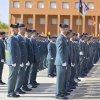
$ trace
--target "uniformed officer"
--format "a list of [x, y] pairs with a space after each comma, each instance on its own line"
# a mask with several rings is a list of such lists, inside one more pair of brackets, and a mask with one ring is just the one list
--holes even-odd
[[48, 69], [48, 77], [54, 77], [55, 75], [54, 76], [54, 71], [55, 65], [54, 64], [56, 53], [56, 47], [55, 42], [55, 38], [52, 34], [50, 37], [49, 35], [50, 42], [49, 42], [47, 47], [48, 49], [47, 59]]
[[5, 32], [0, 32], [0, 85], [4, 85], [5, 84], [2, 80], [2, 76], [3, 68], [5, 60], [5, 46], [3, 40], [5, 37]]
[[19, 97], [19, 95], [16, 95], [15, 90], [14, 92], [15, 88], [15, 87], [17, 79], [18, 72], [21, 62], [21, 52], [19, 44], [17, 38], [16, 40], [16, 36], [18, 33], [18, 26], [16, 25], [11, 24], [10, 27], [11, 34], [8, 39], [7, 42], [8, 53], [9, 53], [8, 59], [7, 63], [9, 67], [9, 71], [8, 84], [8, 97]]
[[57, 74], [56, 85], [56, 99], [66, 99], [66, 97], [67, 96], [63, 95], [63, 86], [64, 82], [65, 74], [67, 67], [67, 59], [66, 61], [67, 57], [66, 59], [67, 52], [66, 47], [67, 49], [66, 45], [67, 47], [66, 42], [66, 33], [68, 30], [68, 25], [65, 24], [61, 24], [59, 25], [60, 29], [60, 33], [61, 32], [57, 39], [56, 44], [56, 49], [57, 53], [56, 51], [56, 57], [55, 62]]
[[[32, 30], [27, 28], [26, 30], [25, 36], [24, 39], [25, 39], [26, 47], [27, 48], [27, 56], [28, 56], [27, 61], [28, 63], [26, 64], [26, 68], [25, 68], [24, 81], [23, 81], [22, 90], [24, 90], [24, 91], [31, 91], [32, 89], [28, 88], [28, 79], [29, 79], [29, 73], [30, 73], [31, 67], [33, 65], [33, 48], [32, 48], [32, 45], [30, 41], [30, 37], [31, 37], [32, 33], [31, 34]], [[29, 61], [29, 62], [28, 61]]]
[[19, 25], [18, 23], [18, 30], [19, 32], [17, 36], [16, 37], [18, 40], [20, 46], [21, 52], [21, 61], [19, 69], [18, 74], [16, 85], [15, 91], [20, 94], [24, 94], [27, 92], [22, 91], [21, 88], [23, 83], [25, 70], [26, 66], [26, 63], [30, 62], [28, 61], [27, 60], [27, 50], [24, 38], [26, 27], [25, 29], [25, 25], [20, 23]]
[[33, 55], [34, 58], [33, 62], [33, 66], [31, 68], [29, 78], [29, 84], [32, 85], [32, 88], [36, 88], [38, 84], [39, 85], [40, 84], [36, 82], [37, 72], [38, 67], [39, 65], [40, 59], [39, 48], [36, 40], [38, 35], [37, 36], [37, 31], [36, 30], [32, 30], [32, 35], [30, 39], [30, 41], [31, 41], [34, 52]]
[[66, 47], [67, 51], [67, 56], [66, 54], [67, 58], [67, 69], [65, 74], [64, 85], [63, 90], [64, 94], [69, 95], [71, 93], [68, 93], [70, 88], [69, 86], [70, 82], [71, 70], [71, 52], [69, 51], [71, 51], [69, 42], [70, 38], [71, 35], [70, 35], [72, 31], [73, 30], [68, 30], [68, 32], [66, 34], [66, 40], [67, 38], [66, 42], [67, 48]]

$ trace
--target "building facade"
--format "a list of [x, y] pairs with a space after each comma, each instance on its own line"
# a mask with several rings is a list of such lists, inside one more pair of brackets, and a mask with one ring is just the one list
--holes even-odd
[[[78, 7], [78, 1], [80, 0], [10, 0], [9, 20], [9, 24], [14, 23], [18, 23], [20, 22], [25, 24], [27, 28], [37, 29], [38, 31], [38, 32], [47, 34], [49, 31], [52, 34], [59, 34], [59, 25], [60, 23], [64, 23], [68, 24], [70, 29], [73, 29], [74, 32], [78, 32], [78, 17], [79, 13], [77, 9]], [[99, 35], [100, 27], [100, 0], [84, 0], [88, 6], [90, 10], [83, 16], [85, 17], [80, 16], [80, 24], [79, 33], [87, 32], [88, 33], [92, 35]], [[95, 20], [95, 27], [92, 26], [92, 24], [91, 17], [93, 16]]]

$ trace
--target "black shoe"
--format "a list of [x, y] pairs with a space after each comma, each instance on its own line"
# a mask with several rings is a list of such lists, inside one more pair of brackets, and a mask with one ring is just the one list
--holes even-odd
[[82, 80], [80, 79], [76, 79], [80, 82]]
[[37, 86], [36, 85], [32, 85], [32, 88], [37, 88]]
[[23, 91], [31, 91], [33, 89], [31, 89], [27, 87], [28, 88], [22, 88]]
[[1, 81], [0, 84], [0, 85], [4, 85], [7, 84]]
[[21, 96], [19, 95], [13, 94], [9, 95], [8, 93], [7, 97], [17, 98]]
[[79, 84], [76, 82], [75, 82], [71, 85], [76, 86]]
[[65, 96], [70, 95], [70, 93], [65, 92], [64, 94]]
[[41, 84], [36, 82], [35, 85], [39, 85]]
[[71, 89], [75, 89], [77, 88], [73, 86], [72, 88], [71, 86]]
[[22, 94], [26, 94], [27, 93], [21, 90], [17, 90], [16, 93]]
[[72, 92], [74, 90], [69, 89], [68, 92]]
[[52, 75], [48, 75], [49, 78], [53, 78], [55, 76]]
[[67, 99], [67, 97], [63, 96], [56, 96], [55, 99]]

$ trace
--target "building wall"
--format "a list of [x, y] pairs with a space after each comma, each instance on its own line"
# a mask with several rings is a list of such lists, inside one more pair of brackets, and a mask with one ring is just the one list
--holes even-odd
[[[70, 29], [73, 29], [74, 32], [78, 32], [78, 24], [77, 26], [76, 23], [76, 19], [77, 19], [79, 14], [77, 9], [75, 9], [75, 2], [78, 2], [78, 0], [42, 0], [40, 1], [44, 1], [44, 8], [37, 8], [37, 4], [39, 0], [16, 0], [20, 2], [20, 7], [18, 8], [13, 8], [13, 1], [17, 1], [15, 0], [10, 0], [9, 20], [9, 24], [14, 23], [15, 23], [15, 19], [18, 17], [22, 18], [21, 19], [21, 22], [25, 24], [27, 26], [25, 27], [36, 29], [41, 33], [44, 32], [46, 35], [50, 30], [51, 34], [59, 34], [59, 24], [62, 23], [63, 23], [64, 18], [68, 18], [70, 23], [69, 26]], [[90, 34], [95, 35], [93, 34], [97, 35], [99, 32], [100, 15], [100, 0], [83, 0], [87, 3], [88, 2], [94, 2], [94, 9], [90, 10], [86, 13], [84, 17], [80, 17], [81, 20], [82, 18], [82, 24], [79, 28], [80, 28], [79, 33], [88, 32]], [[94, 16], [96, 24], [95, 27], [92, 27], [88, 25], [88, 19], [91, 19], [91, 16]], [[25, 1], [32, 1], [32, 8], [25, 8]], [[62, 9], [62, 2], [69, 2], [69, 8], [67, 9]], [[57, 6], [57, 8], [53, 9], [50, 8], [50, 3], [51, 1], [55, 1]], [[27, 19], [30, 17], [34, 18], [33, 19], [33, 24], [27, 24]], [[46, 18], [45, 19], [45, 23], [44, 25], [39, 23], [39, 19], [42, 17]], [[57, 18], [57, 24], [55, 25], [51, 24], [52, 17], [53, 18]]]

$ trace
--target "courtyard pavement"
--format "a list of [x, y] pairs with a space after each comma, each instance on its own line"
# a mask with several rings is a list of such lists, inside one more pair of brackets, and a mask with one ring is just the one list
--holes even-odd
[[[0, 85], [0, 100], [18, 100], [16, 99], [21, 100], [55, 100], [55, 88], [56, 78], [48, 78], [47, 75], [47, 69], [44, 70], [39, 72], [38, 73], [37, 78], [37, 82], [41, 84], [35, 89], [35, 87], [31, 92], [27, 92], [27, 93], [23, 95], [19, 95], [22, 97], [18, 98], [8, 98], [7, 95], [7, 85]], [[76, 89], [75, 88], [68, 97], [68, 100], [100, 100], [100, 60], [98, 63], [94, 65], [94, 66], [88, 74], [87, 77], [83, 78], [81, 78], [81, 82], [78, 85]], [[3, 81], [7, 83], [8, 73], [9, 75], [8, 70], [8, 66], [6, 65], [4, 66], [3, 75]]]

